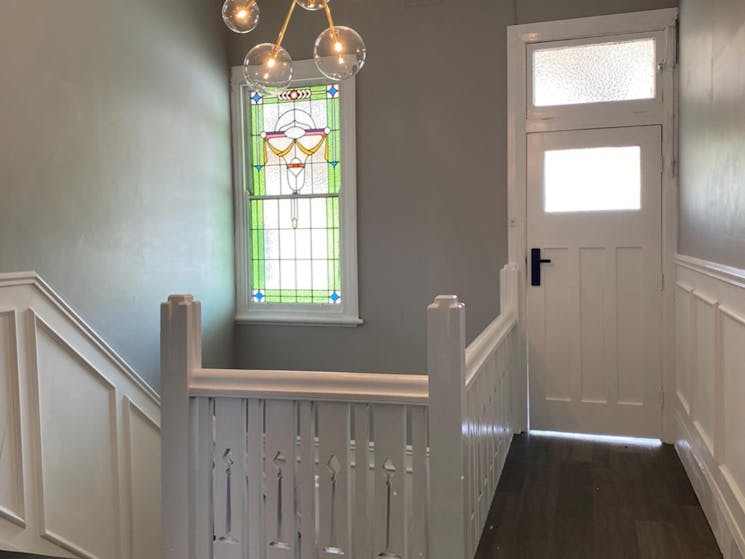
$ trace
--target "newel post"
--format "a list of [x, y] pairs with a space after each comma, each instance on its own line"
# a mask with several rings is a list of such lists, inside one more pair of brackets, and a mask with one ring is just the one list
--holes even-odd
[[162, 559], [191, 559], [191, 469], [190, 450], [191, 431], [190, 422], [189, 380], [191, 369], [201, 367], [201, 314], [200, 303], [194, 301], [192, 295], [172, 295], [161, 306], [161, 465], [162, 495]]
[[429, 414], [431, 491], [430, 510], [430, 555], [432, 559], [459, 559], [465, 557], [466, 541], [466, 517], [465, 449], [463, 435], [466, 406], [465, 377], [465, 308], [455, 295], [439, 295], [427, 310], [427, 349], [430, 405]]

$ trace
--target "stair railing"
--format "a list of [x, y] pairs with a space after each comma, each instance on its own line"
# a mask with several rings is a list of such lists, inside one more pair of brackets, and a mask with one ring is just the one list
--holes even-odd
[[[472, 559], [512, 435], [510, 376], [515, 373], [516, 329], [513, 307], [507, 308], [466, 350], [464, 306], [453, 296], [438, 296], [427, 312], [429, 375], [206, 369], [201, 364], [200, 304], [187, 295], [176, 295], [162, 305], [163, 559], [388, 558]], [[510, 293], [516, 285], [511, 270], [503, 273], [503, 293]]]

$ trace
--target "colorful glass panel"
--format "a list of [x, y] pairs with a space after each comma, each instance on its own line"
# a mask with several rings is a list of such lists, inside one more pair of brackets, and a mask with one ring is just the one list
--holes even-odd
[[341, 186], [340, 135], [339, 110], [340, 84], [304, 86], [290, 89], [275, 96], [265, 96], [257, 92], [250, 92], [246, 97], [249, 133], [247, 154], [250, 173], [249, 188], [250, 261], [251, 302], [255, 303], [340, 304], [342, 295], [341, 282], [339, 196]]

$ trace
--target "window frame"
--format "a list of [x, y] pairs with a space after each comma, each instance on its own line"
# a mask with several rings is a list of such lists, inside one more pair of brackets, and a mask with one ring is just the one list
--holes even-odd
[[[340, 258], [342, 289], [342, 298], [339, 304], [258, 303], [251, 301], [250, 213], [248, 209], [250, 173], [247, 173], [249, 152], [246, 137], [249, 116], [243, 97], [250, 89], [244, 78], [242, 66], [233, 66], [231, 70], [231, 112], [235, 221], [236, 323], [248, 323], [347, 326], [357, 326], [364, 322], [359, 318], [357, 257], [356, 164], [355, 77], [342, 82], [339, 100], [341, 178], [341, 186], [339, 194], [340, 245]], [[313, 60], [293, 61], [294, 73], [291, 87], [336, 83], [320, 74]]]

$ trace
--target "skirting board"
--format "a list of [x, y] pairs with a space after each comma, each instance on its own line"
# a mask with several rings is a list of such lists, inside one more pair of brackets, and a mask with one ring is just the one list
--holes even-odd
[[738, 527], [733, 512], [727, 504], [721, 489], [716, 480], [720, 475], [715, 477], [712, 472], [717, 466], [706, 459], [706, 454], [701, 450], [705, 444], [698, 433], [693, 429], [689, 428], [688, 423], [677, 409], [675, 415], [675, 421], [678, 432], [678, 440], [675, 447], [718, 543], [724, 559], [745, 559], [745, 541], [742, 530]]

